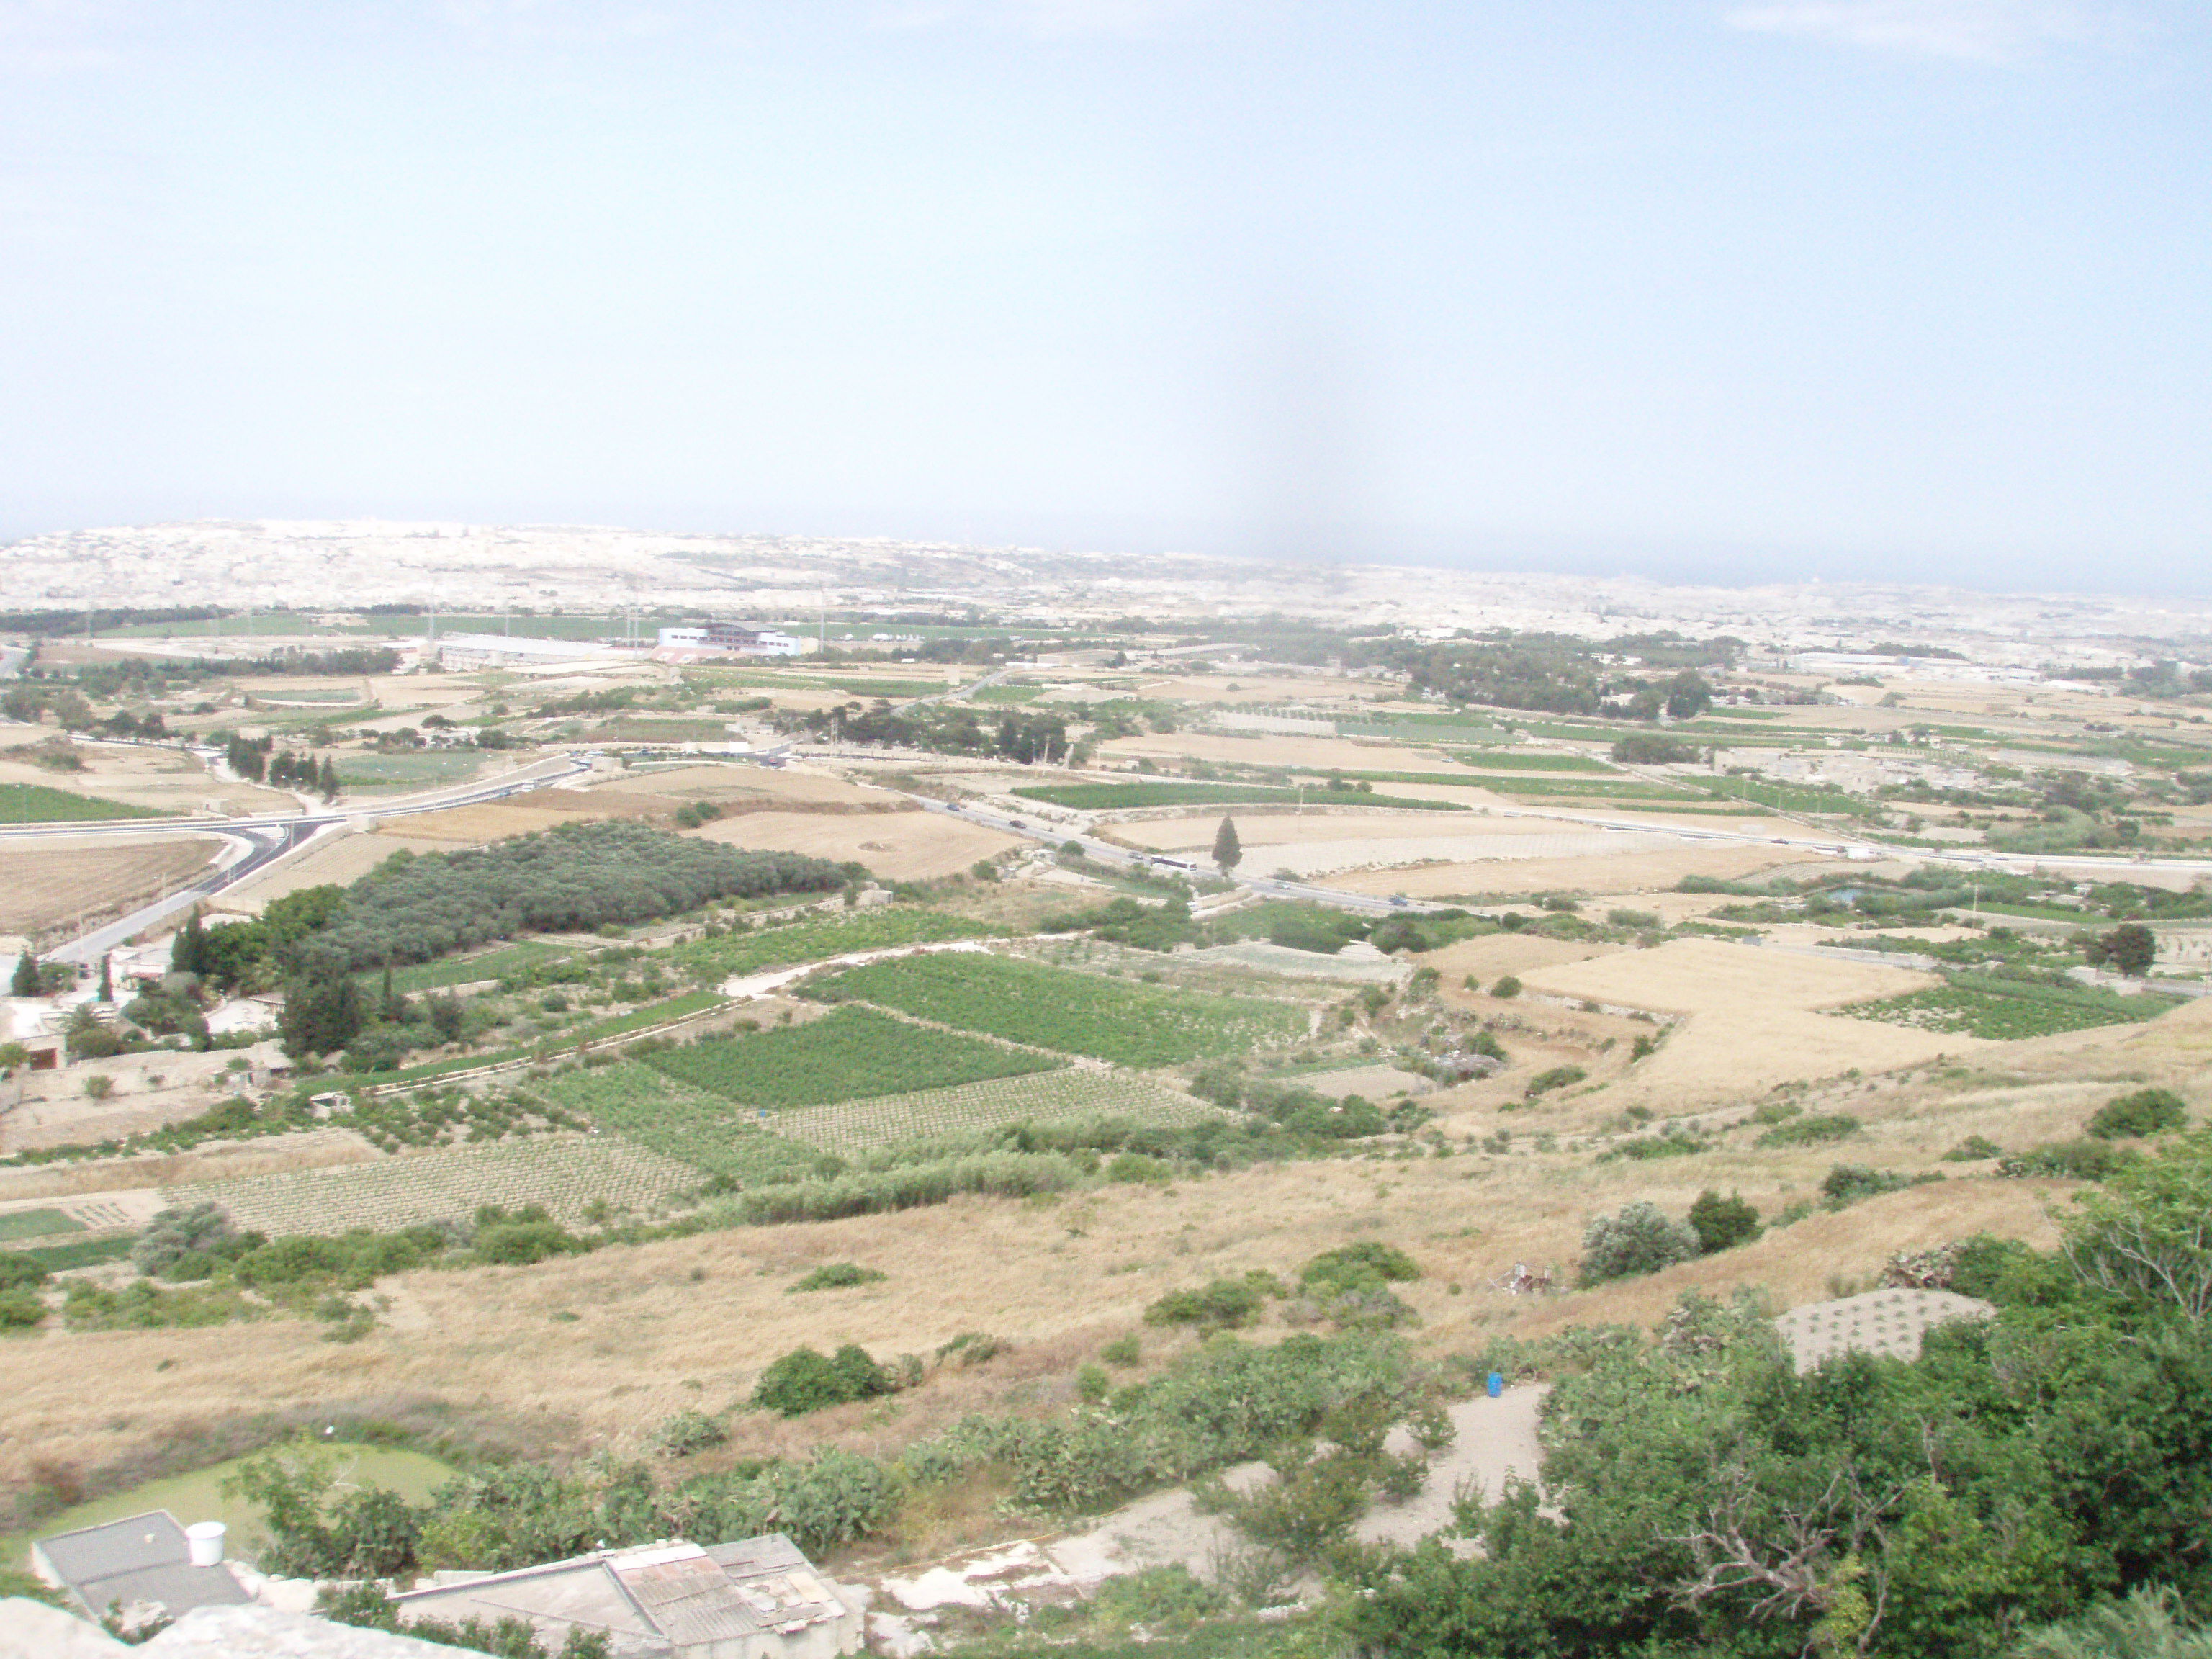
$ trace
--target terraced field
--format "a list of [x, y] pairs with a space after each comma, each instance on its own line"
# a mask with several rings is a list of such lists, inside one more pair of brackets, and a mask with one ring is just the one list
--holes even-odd
[[810, 1024], [669, 1049], [648, 1056], [645, 1063], [667, 1076], [740, 1105], [772, 1109], [814, 1106], [849, 1099], [953, 1085], [1049, 1069], [1066, 1062], [972, 1037], [911, 1024], [872, 1010], [841, 1008]]
[[809, 993], [827, 1000], [866, 1000], [944, 1024], [1054, 1050], [1143, 1069], [1179, 1064], [1203, 1056], [1239, 1051], [1271, 1036], [1289, 1036], [1306, 1028], [1303, 1009], [1253, 1000], [1172, 991], [981, 953], [962, 953], [902, 957], [854, 969], [818, 983]]
[[274, 1237], [335, 1233], [351, 1228], [392, 1229], [422, 1223], [467, 1219], [480, 1206], [543, 1204], [556, 1218], [576, 1224], [595, 1200], [642, 1211], [698, 1181], [693, 1168], [613, 1136], [557, 1135], [461, 1146], [344, 1166], [185, 1184], [162, 1189], [166, 1205], [219, 1202], [241, 1230], [258, 1230]]
[[1096, 1116], [1114, 1116], [1175, 1127], [1222, 1115], [1217, 1109], [1141, 1080], [1078, 1069], [1066, 1069], [1030, 1076], [836, 1103], [787, 1112], [775, 1121], [780, 1135], [844, 1156], [902, 1141], [1002, 1127], [1016, 1123], [1059, 1121]]
[[[766, 1113], [693, 1086], [643, 1063], [632, 1061], [606, 1067], [574, 1070], [532, 1087], [532, 1095], [578, 1114], [637, 1145], [706, 1174], [727, 1176], [749, 1184], [803, 1178], [820, 1162], [820, 1152], [803, 1137], [795, 1140], [763, 1126]], [[776, 1129], [787, 1129], [787, 1119], [800, 1114], [784, 1114], [776, 1119]]]

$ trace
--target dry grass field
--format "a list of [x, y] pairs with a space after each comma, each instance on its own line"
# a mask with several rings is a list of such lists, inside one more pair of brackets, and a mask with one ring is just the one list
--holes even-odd
[[692, 834], [744, 848], [796, 852], [832, 860], [858, 861], [887, 881], [923, 879], [963, 872], [978, 860], [1028, 843], [1021, 837], [937, 813], [915, 810], [896, 812], [830, 813], [795, 811], [750, 812], [715, 821]]
[[135, 842], [112, 836], [41, 839], [34, 846], [0, 848], [0, 935], [30, 936], [94, 912], [126, 910], [196, 875], [210, 863], [223, 844], [213, 838], [182, 837]]
[[1517, 860], [1445, 863], [1410, 869], [1358, 872], [1333, 880], [1331, 884], [1358, 891], [1406, 894], [1418, 898], [1444, 899], [1486, 893], [1528, 894], [1556, 891], [1638, 895], [1663, 893], [1690, 874], [1735, 880], [1753, 878], [1776, 868], [1825, 860], [1820, 854], [1778, 846], [1680, 844], [1657, 850]]
[[1887, 1071], [2002, 1046], [1958, 1035], [1931, 1033], [1820, 1012], [1849, 1003], [1911, 993], [1937, 982], [1932, 975], [1840, 959], [1827, 960], [1705, 939], [1676, 940], [1650, 951], [1620, 951], [1585, 961], [1534, 968], [1521, 975], [1529, 991], [1688, 1017], [1670, 1032], [1658, 1051], [1606, 1093], [1611, 1110], [1638, 1103], [1673, 1115], [1765, 1091], [1783, 1082], [1836, 1075], [1848, 1070]]
[[837, 776], [796, 767], [775, 768], [704, 764], [644, 772], [598, 786], [593, 793], [613, 794], [650, 794], [682, 801], [705, 800], [730, 810], [756, 804], [777, 809], [802, 810], [820, 807], [848, 807], [869, 811], [898, 804], [898, 797], [886, 791], [862, 787]]
[[[234, 1413], [422, 1395], [529, 1419], [571, 1417], [587, 1431], [569, 1449], [636, 1451], [660, 1419], [687, 1407], [714, 1410], [743, 1395], [765, 1363], [795, 1346], [860, 1342], [878, 1354], [923, 1353], [968, 1330], [1009, 1338], [1012, 1352], [974, 1370], [940, 1372], [915, 1393], [791, 1422], [745, 1413], [722, 1457], [802, 1450], [823, 1441], [885, 1451], [991, 1401], [1054, 1405], [1073, 1398], [1072, 1371], [1111, 1338], [1138, 1329], [1142, 1308], [1167, 1289], [1255, 1267], [1288, 1273], [1316, 1251], [1367, 1238], [1407, 1249], [1426, 1275], [1402, 1290], [1426, 1322], [1416, 1340], [1439, 1351], [1476, 1346], [1495, 1330], [1530, 1334], [1607, 1319], [1652, 1322], [1683, 1289], [1765, 1285], [1784, 1306], [1827, 1294], [1832, 1277], [1871, 1278], [1887, 1255], [1984, 1229], [2045, 1240], [2048, 1193], [2038, 1184], [1960, 1180], [1876, 1199], [1841, 1216], [1819, 1215], [1745, 1249], [1592, 1291], [1515, 1301], [1486, 1288], [1516, 1261], [1565, 1265], [1589, 1216], [1647, 1196], [1677, 1212], [1717, 1173], [1701, 1158], [1652, 1167], [1464, 1155], [1449, 1159], [1293, 1164], [1164, 1188], [1115, 1187], [1054, 1202], [971, 1200], [890, 1216], [722, 1232], [522, 1267], [408, 1274], [378, 1287], [391, 1303], [383, 1325], [360, 1343], [324, 1343], [315, 1322], [283, 1319], [219, 1329], [88, 1334], [53, 1330], [9, 1344], [10, 1433], [0, 1444], [0, 1480], [21, 1480], [33, 1458], [97, 1466], [128, 1449]], [[1765, 1208], [1778, 1188], [1801, 1193], [1818, 1180], [1825, 1158], [1762, 1155], [1757, 1182], [1736, 1181]], [[794, 1297], [785, 1288], [811, 1267], [843, 1259], [889, 1273], [876, 1285]], [[1146, 1329], [1142, 1340], [1153, 1358], [1188, 1342]]]

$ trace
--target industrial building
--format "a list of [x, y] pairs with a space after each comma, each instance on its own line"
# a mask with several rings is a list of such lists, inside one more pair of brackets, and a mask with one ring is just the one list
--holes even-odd
[[731, 622], [711, 622], [702, 625], [664, 627], [658, 630], [658, 646], [663, 649], [684, 649], [716, 654], [735, 654], [744, 656], [785, 657], [804, 654], [814, 649], [814, 641], [772, 629], [757, 629]]

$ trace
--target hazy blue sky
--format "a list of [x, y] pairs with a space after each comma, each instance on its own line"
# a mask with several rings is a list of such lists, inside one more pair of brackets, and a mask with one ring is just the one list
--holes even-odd
[[953, 538], [1761, 578], [1812, 574], [2202, 591], [2212, 562], [2212, 15], [2203, 0], [0, 0], [0, 533], [184, 517], [367, 515]]

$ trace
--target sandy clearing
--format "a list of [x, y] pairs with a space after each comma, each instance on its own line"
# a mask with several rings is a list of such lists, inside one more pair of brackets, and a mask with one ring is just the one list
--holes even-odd
[[834, 775], [793, 767], [781, 769], [727, 765], [702, 765], [642, 773], [598, 786], [595, 793], [650, 793], [686, 800], [704, 799], [720, 804], [758, 800], [780, 803], [847, 805], [873, 808], [896, 804], [898, 796], [884, 790], [864, 788]]
[[[428, 837], [411, 837], [397, 827], [391, 833], [343, 833], [313, 846], [294, 859], [254, 875], [221, 893], [210, 905], [214, 911], [257, 915], [270, 901], [309, 887], [325, 884], [349, 884], [401, 849], [417, 852], [451, 850], [452, 842]], [[395, 826], [412, 823], [412, 819], [393, 820]]]
[[492, 802], [447, 809], [381, 821], [372, 833], [401, 837], [432, 842], [478, 844], [552, 827], [556, 823], [588, 819], [654, 818], [672, 813], [685, 803], [674, 798], [635, 792], [620, 794], [606, 789], [587, 790], [550, 787]]
[[40, 841], [35, 846], [0, 848], [0, 934], [33, 934], [92, 912], [121, 913], [202, 870], [224, 845], [214, 837], [174, 838], [136, 843], [104, 836]]
[[1648, 951], [1614, 951], [1601, 958], [1534, 969], [1522, 976], [1532, 990], [1664, 1012], [1689, 1013], [1730, 1011], [1754, 1004], [1765, 1008], [1827, 1009], [1853, 1002], [1909, 994], [1938, 982], [1932, 975], [1887, 966], [1783, 953], [1705, 939], [1677, 939]]
[[1496, 978], [1507, 974], [1523, 975], [1534, 969], [1584, 961], [1620, 950], [1617, 945], [1554, 939], [1537, 935], [1503, 933], [1468, 939], [1420, 957], [1421, 966], [1436, 968], [1446, 986], [1456, 986], [1470, 973], [1486, 985]]
[[1676, 845], [1665, 850], [1577, 858], [1534, 859], [1509, 865], [1496, 862], [1455, 863], [1407, 870], [1356, 872], [1333, 880], [1331, 884], [1371, 893], [1403, 892], [1419, 898], [1508, 891], [1516, 893], [1656, 891], [1672, 887], [1685, 876], [1692, 874], [1742, 880], [1778, 866], [1819, 860], [1821, 855], [1779, 848], [1690, 846]]
[[1970, 1037], [1853, 1019], [1817, 1012], [1853, 1002], [1909, 993], [1936, 982], [1932, 975], [1873, 964], [1790, 955], [1713, 940], [1688, 939], [1647, 951], [1618, 951], [1578, 963], [1534, 968], [1520, 975], [1530, 991], [1689, 1017], [1668, 1034], [1659, 1050], [1607, 1091], [1608, 1105], [1652, 1103], [1671, 1111], [1750, 1097], [1786, 1081], [1838, 1075], [1848, 1070], [1885, 1071], [2000, 1047]]
[[913, 811], [836, 814], [799, 812], [751, 812], [716, 821], [692, 834], [739, 847], [794, 852], [839, 860], [857, 860], [881, 878], [895, 880], [924, 879], [964, 871], [978, 860], [1028, 843], [1018, 836], [992, 830], [945, 815]]
[[[1226, 811], [1237, 824], [1241, 842], [1248, 850], [1256, 847], [1286, 847], [1319, 842], [1361, 842], [1444, 837], [1470, 842], [1554, 833], [1604, 836], [1607, 833], [1577, 821], [1482, 814], [1441, 815], [1422, 812], [1372, 812], [1314, 807], [1301, 814], [1291, 808], [1231, 806]], [[1141, 819], [1112, 825], [1115, 836], [1155, 850], [1210, 848], [1224, 809], [1217, 806], [1195, 810], [1188, 816]]]
[[1340, 768], [1348, 772], [1366, 770], [1448, 771], [1457, 769], [1433, 752], [1386, 739], [1360, 739], [1267, 734], [1245, 738], [1208, 732], [1144, 733], [1098, 744], [1099, 754], [1127, 759], [1187, 759], [1258, 766], [1310, 766]]

